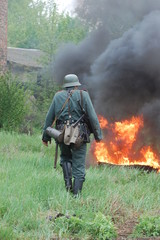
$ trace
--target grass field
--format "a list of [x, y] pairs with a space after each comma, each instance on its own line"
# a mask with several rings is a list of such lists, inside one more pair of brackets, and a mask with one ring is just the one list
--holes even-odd
[[[121, 239], [147, 237], [160, 239], [160, 175], [154, 171], [148, 172], [141, 169], [122, 167], [96, 166], [88, 168], [86, 172], [86, 179], [83, 189], [82, 196], [77, 199], [65, 191], [64, 183], [61, 169], [58, 163], [56, 171], [53, 167], [53, 161], [55, 144], [53, 143], [47, 148], [41, 144], [41, 135], [32, 136], [13, 134], [0, 132], [0, 240], [12, 240], [58, 239]], [[139, 226], [135, 232], [134, 229], [137, 226]]]

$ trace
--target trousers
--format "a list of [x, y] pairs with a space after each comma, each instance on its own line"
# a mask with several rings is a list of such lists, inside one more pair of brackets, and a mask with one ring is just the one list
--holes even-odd
[[75, 144], [68, 145], [64, 145], [66, 144], [62, 143], [58, 146], [60, 146], [60, 165], [62, 166], [65, 161], [71, 162], [72, 166], [72, 174], [73, 178], [80, 179], [78, 180], [84, 181], [85, 179], [85, 164], [87, 148], [86, 143], [83, 143], [79, 148], [75, 148], [74, 145]]

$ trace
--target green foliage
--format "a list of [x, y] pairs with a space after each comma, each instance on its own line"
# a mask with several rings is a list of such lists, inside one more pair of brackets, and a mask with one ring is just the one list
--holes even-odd
[[9, 46], [19, 47], [22, 48], [37, 48], [38, 42], [39, 44], [39, 40], [37, 37], [37, 33], [40, 29], [40, 26], [38, 22], [38, 9], [37, 9], [32, 5], [32, 1], [30, 0], [14, 1], [16, 0], [9, 0], [8, 3], [8, 42]]
[[[88, 28], [82, 24], [82, 22], [76, 17], [71, 17], [67, 14], [59, 13], [56, 5], [54, 1], [49, 1], [36, 0], [38, 1], [30, 0], [20, 0], [22, 1], [9, 0], [8, 3], [9, 8], [8, 13], [8, 45], [13, 47], [28, 48], [35, 48], [40, 49], [48, 53], [50, 61], [52, 57], [56, 52], [57, 48], [63, 43], [68, 42], [72, 42], [77, 43], [83, 39], [86, 35]], [[47, 59], [44, 60], [47, 61]]]
[[18, 129], [23, 120], [27, 110], [25, 94], [21, 84], [19, 83], [8, 73], [9, 74], [1, 75], [0, 78], [0, 127], [6, 130], [12, 130], [14, 131]]
[[155, 237], [160, 236], [160, 216], [155, 216], [157, 217], [145, 217], [141, 218], [138, 225], [136, 226], [135, 231], [133, 235], [134, 236], [151, 237]]
[[23, 133], [33, 133], [36, 129], [42, 129], [44, 124], [45, 118], [54, 95], [60, 88], [54, 83], [54, 81], [47, 77], [47, 74], [44, 74], [41, 80], [35, 81], [35, 79], [31, 79], [25, 82], [21, 83], [19, 79], [14, 77], [9, 73], [4, 76], [0, 76], [0, 127], [6, 130], [19, 131]]
[[30, 95], [32, 96], [30, 99], [30, 105], [31, 107], [28, 116], [25, 117], [28, 119], [26, 120], [31, 122], [31, 128], [42, 128], [45, 120], [46, 115], [48, 111], [49, 107], [56, 92], [60, 89], [59, 86], [57, 86], [55, 82], [47, 76], [47, 72], [43, 72], [43, 73], [38, 75], [37, 81], [31, 81], [33, 80], [24, 83], [26, 89], [30, 91]]
[[73, 216], [66, 218], [65, 216], [58, 218], [55, 220], [54, 229], [59, 235], [59, 236], [63, 236], [69, 232], [73, 235], [78, 234], [82, 235], [87, 234], [93, 239], [106, 240], [115, 239], [117, 236], [116, 230], [113, 223], [112, 222], [111, 218], [108, 216], [107, 217], [101, 213], [97, 213], [93, 222], [87, 222], [86, 220]]
[[43, 50], [48, 53], [50, 61], [52, 57], [56, 52], [56, 51], [61, 44], [68, 42], [72, 42], [77, 43], [83, 39], [86, 35], [88, 28], [81, 23], [81, 21], [76, 17], [71, 17], [67, 14], [60, 13], [58, 12], [56, 4], [52, 1], [48, 0], [44, 6], [43, 9], [43, 14], [41, 14], [41, 28], [37, 35], [40, 40], [39, 44], [39, 48]]
[[[8, 45], [10, 46], [24, 48], [37, 48], [42, 50], [47, 53], [43, 59], [38, 60], [45, 65], [54, 57], [59, 46], [64, 43], [69, 42], [79, 43], [86, 35], [88, 28], [82, 24], [80, 20], [76, 17], [72, 17], [67, 14], [59, 13], [56, 5], [54, 1], [46, 0], [48, 1], [38, 0], [8, 0]], [[32, 132], [34, 127], [42, 128], [43, 126], [45, 117], [54, 95], [59, 88], [50, 77], [46, 71], [39, 83], [34, 81], [34, 79], [28, 80], [24, 83], [25, 89], [30, 90], [30, 96], [27, 100], [30, 105], [30, 109], [25, 117], [25, 123], [21, 129], [22, 132]], [[11, 122], [10, 116], [6, 117], [7, 111], [3, 112], [3, 118], [0, 114], [0, 127], [7, 129], [9, 125], [15, 127], [15, 124], [8, 122], [9, 118]], [[21, 114], [17, 114], [16, 118], [21, 118], [16, 120], [16, 128], [22, 119]], [[23, 101], [19, 101], [19, 105], [23, 105]], [[9, 99], [5, 101], [9, 102]], [[13, 121], [15, 117], [11, 120]]]
[[68, 218], [65, 217], [67, 216], [63, 216], [63, 217], [56, 218], [55, 222], [54, 223], [54, 230], [59, 236], [63, 236], [69, 232], [72, 234], [76, 234], [80, 232], [80, 231], [84, 231], [85, 232], [86, 227], [86, 223], [82, 219], [72, 216]]
[[90, 226], [92, 227], [89, 230], [91, 233], [93, 237], [93, 239], [106, 240], [115, 239], [117, 236], [115, 227], [112, 221], [110, 216], [107, 216], [107, 217], [100, 212], [96, 215], [96, 216], [92, 224]]

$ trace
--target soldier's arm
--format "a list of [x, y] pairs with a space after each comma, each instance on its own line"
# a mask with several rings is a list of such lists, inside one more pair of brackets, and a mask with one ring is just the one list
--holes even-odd
[[100, 141], [102, 138], [102, 133], [98, 119], [97, 115], [95, 111], [89, 95], [87, 92], [82, 92], [85, 94], [83, 94], [85, 99], [86, 111], [88, 117], [93, 131], [94, 136], [96, 141]]
[[45, 131], [47, 127], [51, 126], [55, 118], [55, 97], [54, 97], [49, 109], [47, 114], [46, 117], [44, 125], [43, 130], [42, 140], [45, 142], [51, 141], [51, 137], [47, 135], [47, 133]]

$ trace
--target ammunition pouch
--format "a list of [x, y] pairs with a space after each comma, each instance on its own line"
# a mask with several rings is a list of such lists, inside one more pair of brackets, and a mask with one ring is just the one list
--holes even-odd
[[69, 124], [65, 125], [64, 141], [65, 146], [66, 145], [69, 145], [73, 143], [74, 144], [76, 144], [78, 140], [79, 134], [79, 128], [78, 124], [75, 128], [73, 125], [67, 125]]
[[75, 148], [79, 148], [83, 143], [89, 143], [90, 141], [90, 132], [88, 127], [86, 123], [83, 122], [74, 127], [72, 124], [66, 124], [66, 122], [64, 123], [58, 124], [56, 125], [56, 129], [51, 127], [48, 127], [46, 130], [47, 135], [48, 135], [53, 138], [59, 143], [63, 143], [66, 145], [74, 144]]

